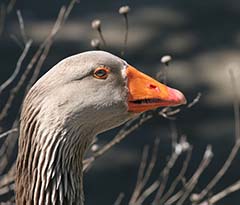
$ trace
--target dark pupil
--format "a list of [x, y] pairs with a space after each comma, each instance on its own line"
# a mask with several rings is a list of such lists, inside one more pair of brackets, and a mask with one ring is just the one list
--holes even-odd
[[106, 71], [104, 70], [99, 70], [95, 72], [96, 75], [100, 77], [102, 77], [106, 75]]

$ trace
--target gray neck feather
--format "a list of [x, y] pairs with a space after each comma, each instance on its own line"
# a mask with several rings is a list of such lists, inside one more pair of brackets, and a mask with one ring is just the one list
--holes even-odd
[[46, 204], [76, 204], [83, 205], [82, 165], [83, 155], [95, 134], [87, 132], [81, 125], [77, 128], [66, 125], [58, 119], [49, 119], [46, 121], [41, 114], [41, 109], [31, 109], [31, 105], [28, 108], [23, 110], [20, 128], [19, 149], [17, 164], [16, 191], [16, 204], [20, 205], [25, 204], [33, 205]]

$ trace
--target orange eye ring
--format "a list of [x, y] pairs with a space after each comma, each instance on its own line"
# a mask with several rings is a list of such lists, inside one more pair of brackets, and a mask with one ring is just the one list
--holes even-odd
[[99, 67], [97, 68], [96, 68], [93, 74], [94, 77], [98, 79], [106, 79], [108, 77], [109, 69], [105, 67]]

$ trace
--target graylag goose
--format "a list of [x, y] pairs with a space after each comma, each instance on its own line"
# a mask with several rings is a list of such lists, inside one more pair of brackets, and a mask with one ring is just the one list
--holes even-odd
[[140, 113], [152, 109], [163, 106], [174, 106], [186, 103], [184, 95], [179, 91], [166, 86], [139, 71], [120, 58], [104, 51], [89, 51], [66, 58], [57, 64], [35, 83], [28, 93], [24, 101], [21, 114], [19, 144], [17, 163], [16, 186], [16, 204], [21, 205], [25, 204], [29, 205], [52, 204], [57, 205], [68, 204], [83, 205], [83, 165], [82, 163], [85, 152], [96, 135], [110, 129], [120, 125]]

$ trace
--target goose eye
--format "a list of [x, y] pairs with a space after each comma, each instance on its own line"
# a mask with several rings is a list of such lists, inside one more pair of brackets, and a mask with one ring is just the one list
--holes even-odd
[[94, 71], [94, 77], [100, 79], [106, 79], [108, 77], [109, 69], [102, 67], [98, 68]]

